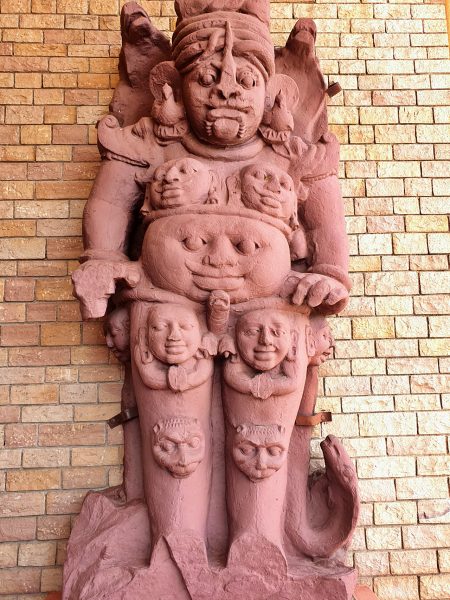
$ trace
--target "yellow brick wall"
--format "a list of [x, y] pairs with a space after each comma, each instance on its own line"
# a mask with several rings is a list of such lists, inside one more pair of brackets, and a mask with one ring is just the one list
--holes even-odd
[[[450, 596], [449, 511], [446, 476], [449, 471], [446, 436], [449, 432], [449, 394], [445, 395], [445, 374], [448, 370], [448, 296], [450, 281], [447, 269], [449, 193], [450, 152], [449, 141], [450, 82], [444, 4], [409, 0], [334, 3], [325, 1], [314, 3], [272, 3], [272, 26], [275, 43], [282, 44], [298, 16], [314, 17], [318, 27], [318, 50], [325, 75], [340, 82], [344, 92], [331, 101], [329, 120], [342, 144], [341, 172], [352, 258], [353, 296], [346, 313], [332, 322], [337, 342], [336, 359], [323, 367], [320, 408], [333, 410], [334, 418], [318, 435], [332, 432], [342, 437], [356, 464], [360, 480], [362, 515], [349, 558], [382, 600], [442, 600]], [[0, 385], [0, 596], [10, 600], [44, 598], [46, 591], [59, 589], [69, 527], [87, 490], [117, 484], [121, 479], [121, 431], [108, 431], [104, 420], [118, 411], [122, 369], [105, 347], [100, 323], [81, 323], [78, 306], [71, 295], [70, 272], [76, 267], [81, 248], [80, 236], [82, 209], [98, 167], [95, 122], [105, 112], [117, 79], [116, 68], [120, 45], [118, 0], [0, 0], [0, 235], [0, 292], [1, 298]], [[166, 31], [174, 26], [173, 8], [170, 1], [142, 1], [157, 26]], [[314, 458], [321, 457], [315, 442]]]

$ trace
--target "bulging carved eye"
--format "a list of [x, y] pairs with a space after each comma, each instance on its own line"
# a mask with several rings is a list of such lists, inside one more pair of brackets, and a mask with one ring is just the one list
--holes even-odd
[[253, 446], [247, 445], [242, 445], [238, 447], [242, 455], [247, 456], [249, 456], [253, 454], [254, 450]]
[[255, 75], [249, 71], [245, 71], [238, 75], [238, 82], [242, 87], [246, 89], [250, 89], [256, 86], [257, 81]]
[[235, 244], [236, 249], [237, 249], [240, 253], [248, 256], [253, 254], [257, 251], [256, 250], [260, 248], [259, 244], [252, 240], [246, 239], [245, 239]]
[[213, 85], [217, 80], [217, 73], [216, 71], [212, 69], [208, 69], [208, 70], [201, 72], [199, 76], [198, 80], [201, 85], [205, 87], [209, 87]]
[[198, 448], [200, 444], [200, 438], [198, 437], [194, 437], [189, 440], [189, 446], [192, 448]]
[[206, 241], [201, 238], [198, 236], [191, 236], [182, 240], [182, 245], [183, 244], [185, 248], [191, 251], [195, 251], [200, 250], [205, 244], [206, 246]]
[[275, 457], [275, 456], [279, 456], [281, 455], [283, 451], [281, 447], [276, 445], [274, 446], [269, 446], [267, 449], [268, 454]]
[[281, 186], [284, 189], [291, 191], [291, 185], [289, 181], [287, 180], [282, 179], [280, 182]]
[[160, 446], [163, 451], [169, 454], [171, 454], [175, 451], [176, 445], [172, 442], [169, 440], [164, 440], [160, 442]]

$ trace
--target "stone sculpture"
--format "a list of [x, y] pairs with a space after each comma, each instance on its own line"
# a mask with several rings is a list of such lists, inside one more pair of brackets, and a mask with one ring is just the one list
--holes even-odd
[[64, 600], [207, 600], [343, 600], [351, 598], [356, 576], [354, 570], [339, 563], [336, 553], [348, 545], [356, 523], [359, 506], [355, 470], [339, 441], [331, 435], [322, 444], [326, 470], [309, 474], [310, 440], [314, 425], [329, 417], [315, 411], [319, 365], [329, 356], [334, 342], [324, 317], [340, 312], [346, 305], [350, 288], [343, 209], [337, 176], [339, 153], [337, 139], [327, 130], [326, 95], [336, 93], [338, 84], [326, 88], [314, 51], [316, 30], [312, 21], [300, 18], [283, 49], [274, 49], [269, 33], [269, 6], [265, 0], [176, 0], [177, 26], [171, 44], [151, 24], [143, 9], [133, 2], [124, 5], [121, 21], [123, 45], [120, 60], [120, 81], [107, 116], [98, 124], [98, 143], [103, 161], [83, 215], [84, 252], [72, 282], [85, 319], [107, 316], [105, 331], [108, 346], [125, 366], [121, 413], [109, 421], [111, 426], [123, 424], [125, 437], [124, 482], [121, 487], [88, 494], [71, 536], [64, 574]]

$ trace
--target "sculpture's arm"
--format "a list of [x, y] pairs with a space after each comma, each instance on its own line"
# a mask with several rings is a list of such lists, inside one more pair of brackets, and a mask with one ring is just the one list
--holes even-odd
[[103, 160], [101, 166], [85, 208], [83, 218], [83, 230], [84, 252], [81, 260], [100, 259], [112, 261], [123, 260], [128, 260], [126, 254], [128, 237], [132, 224], [134, 210], [142, 198], [143, 193], [141, 188], [136, 181], [136, 175], [143, 173], [146, 169], [117, 160]]
[[308, 198], [300, 206], [300, 219], [305, 228], [310, 254], [308, 261], [310, 266], [308, 271], [332, 277], [350, 289], [350, 281], [348, 275], [349, 252], [345, 226], [345, 222], [342, 199], [339, 182], [336, 176], [332, 175], [312, 182]]
[[168, 371], [168, 379], [169, 387], [174, 391], [184, 391], [195, 388], [206, 382], [213, 374], [213, 362], [211, 359], [203, 358], [196, 359], [194, 368], [191, 370], [187, 370], [183, 365], [171, 366]]
[[223, 372], [225, 382], [237, 391], [246, 394], [252, 393], [252, 380], [255, 372], [238, 358], [237, 360], [228, 360], [224, 363]]
[[148, 361], [143, 359], [141, 350], [138, 344], [136, 345], [134, 351], [135, 363], [138, 369], [140, 377], [146, 386], [151, 389], [162, 390], [168, 388], [168, 367], [158, 360], [154, 358]]

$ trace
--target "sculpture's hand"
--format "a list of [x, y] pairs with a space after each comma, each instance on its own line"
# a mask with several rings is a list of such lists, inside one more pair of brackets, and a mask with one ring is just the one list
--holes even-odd
[[333, 308], [337, 308], [338, 303], [343, 303], [349, 298], [349, 293], [346, 287], [340, 282], [333, 278], [324, 275], [313, 273], [306, 273], [301, 278], [292, 296], [292, 303], [299, 306], [305, 303], [311, 308], [315, 309], [320, 308], [324, 309], [328, 312], [334, 312]]
[[262, 373], [252, 378], [251, 384], [251, 392], [253, 396], [259, 399], [264, 400], [268, 399], [273, 394], [274, 388], [272, 379], [268, 373]]
[[217, 336], [210, 332], [208, 332], [203, 336], [201, 344], [199, 351], [200, 355], [206, 358], [212, 357], [217, 355], [218, 351], [219, 343]]
[[225, 334], [221, 339], [219, 343], [218, 349], [218, 353], [226, 358], [231, 358], [231, 362], [236, 362], [237, 355], [237, 351], [235, 343], [233, 338], [229, 334]]
[[189, 387], [188, 375], [185, 368], [180, 365], [173, 365], [168, 368], [167, 378], [170, 389], [174, 391], [186, 391]]
[[139, 283], [141, 276], [140, 270], [137, 263], [128, 262], [110, 262], [102, 260], [89, 260], [81, 265], [72, 275], [72, 281], [74, 285], [74, 296], [79, 299], [81, 305], [81, 309], [83, 320], [102, 317], [106, 311], [109, 298], [115, 293], [116, 281], [122, 281], [128, 288], [134, 288]]

